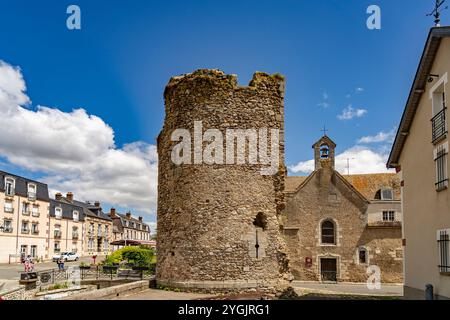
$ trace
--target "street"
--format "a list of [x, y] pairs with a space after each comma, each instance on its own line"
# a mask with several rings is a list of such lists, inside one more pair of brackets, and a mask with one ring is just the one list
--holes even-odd
[[[24, 271], [24, 265], [19, 263], [15, 263], [11, 264], [0, 264], [0, 292], [6, 290], [11, 289], [18, 286], [18, 281], [20, 278], [20, 273]], [[57, 263], [49, 261], [51, 262], [39, 263], [35, 264], [35, 271], [39, 271], [57, 268]], [[72, 262], [65, 262], [65, 267], [72, 266], [77, 266], [83, 262], [89, 264], [93, 262], [92, 257], [83, 257], [78, 260], [80, 261]], [[97, 259], [97, 262], [102, 261]]]

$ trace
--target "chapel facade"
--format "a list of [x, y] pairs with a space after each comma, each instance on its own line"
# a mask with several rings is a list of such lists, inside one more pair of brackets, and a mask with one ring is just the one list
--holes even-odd
[[342, 176], [335, 168], [335, 152], [336, 144], [325, 134], [313, 145], [315, 169], [308, 177], [286, 177], [285, 195], [286, 205], [281, 218], [281, 227], [287, 245], [291, 272], [297, 280], [311, 281], [352, 282], [366, 282], [372, 273], [378, 271], [382, 283], [401, 283], [403, 279], [403, 256], [401, 227], [402, 223], [400, 181], [396, 174], [371, 174]]

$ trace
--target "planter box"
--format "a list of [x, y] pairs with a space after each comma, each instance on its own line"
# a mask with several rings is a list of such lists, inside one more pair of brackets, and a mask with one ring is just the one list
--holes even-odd
[[132, 267], [132, 270], [139, 271], [148, 271], [149, 269], [149, 267]]

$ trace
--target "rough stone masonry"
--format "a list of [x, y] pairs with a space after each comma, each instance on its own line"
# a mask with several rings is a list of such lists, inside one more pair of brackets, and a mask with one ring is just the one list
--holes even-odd
[[[172, 78], [165, 89], [165, 117], [164, 126], [158, 138], [159, 169], [158, 186], [158, 236], [157, 243], [158, 261], [156, 278], [159, 284], [173, 287], [206, 290], [244, 290], [249, 288], [282, 289], [290, 278], [286, 247], [279, 228], [279, 216], [284, 208], [284, 181], [285, 177], [284, 154], [284, 92], [285, 82], [282, 76], [256, 72], [248, 86], [238, 86], [236, 75], [228, 75], [218, 70], [199, 70], [189, 74]], [[176, 165], [171, 161], [171, 151], [176, 142], [171, 140], [172, 131], [179, 129], [194, 130], [194, 121], [202, 121], [204, 128], [219, 129], [224, 135], [227, 129], [244, 129], [275, 128], [280, 130], [279, 145], [279, 169], [276, 175], [260, 175], [260, 164], [210, 165], [206, 164]]]

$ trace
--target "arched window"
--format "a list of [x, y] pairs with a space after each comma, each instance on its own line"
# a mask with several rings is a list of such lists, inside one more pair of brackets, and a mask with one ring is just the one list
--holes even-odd
[[336, 244], [335, 238], [335, 224], [330, 220], [324, 220], [326, 221], [322, 222], [321, 229], [321, 236], [322, 244]]
[[367, 250], [365, 248], [361, 247], [360, 249], [359, 247], [359, 254], [358, 252], [359, 259], [359, 263], [362, 264], [367, 264]]

